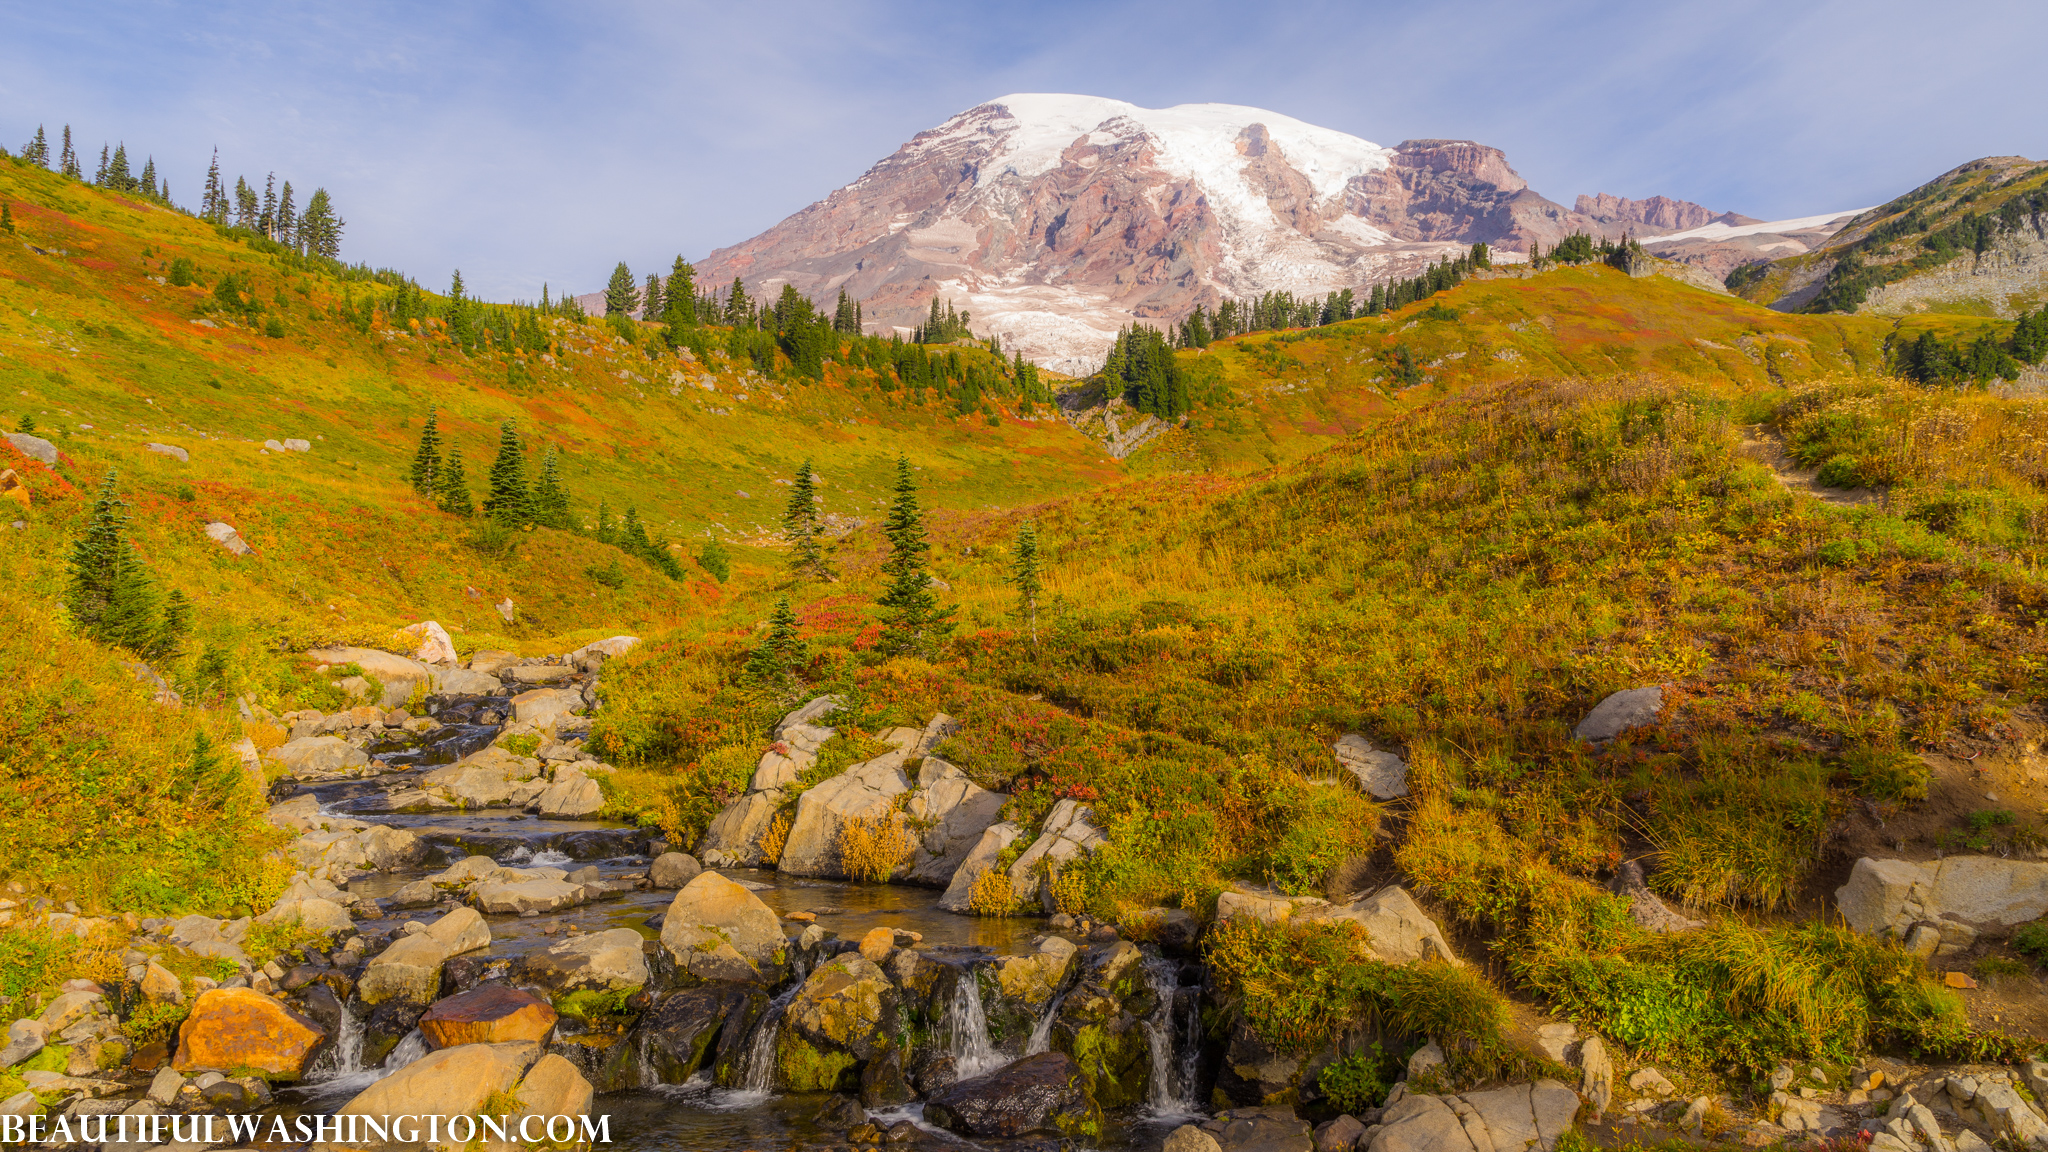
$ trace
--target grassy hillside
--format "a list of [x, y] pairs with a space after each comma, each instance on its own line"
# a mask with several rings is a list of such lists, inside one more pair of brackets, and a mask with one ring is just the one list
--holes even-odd
[[1197, 409], [1186, 430], [1146, 446], [1130, 460], [1133, 468], [1245, 470], [1292, 459], [1344, 438], [1394, 412], [1473, 387], [1533, 377], [1594, 379], [1638, 370], [1714, 388], [1791, 385], [1833, 374], [1885, 372], [1895, 346], [1930, 328], [1949, 341], [1996, 326], [1957, 317], [1886, 318], [1787, 314], [1661, 276], [1631, 277], [1601, 264], [1473, 281], [1388, 315], [1315, 328], [1255, 333], [1179, 354], [1196, 393], [1222, 399]]

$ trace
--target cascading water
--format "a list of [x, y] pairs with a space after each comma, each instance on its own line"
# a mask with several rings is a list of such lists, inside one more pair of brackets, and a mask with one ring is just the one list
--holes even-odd
[[782, 1021], [789, 1004], [803, 984], [800, 980], [794, 982], [774, 999], [763, 1014], [740, 1065], [741, 1081], [738, 1091], [751, 1096], [765, 1097], [772, 1093], [775, 1068], [776, 1046]]
[[344, 1003], [336, 1043], [328, 1056], [322, 1060], [320, 1067], [310, 1072], [306, 1078], [309, 1083], [317, 1083], [362, 1073], [361, 1057], [364, 1035], [363, 1021]]
[[970, 967], [958, 978], [947, 1015], [948, 1033], [948, 1054], [953, 1058], [958, 1077], [965, 1080], [1000, 1068], [1008, 1059], [997, 1051], [989, 1036], [988, 1025], [975, 971]]
[[1199, 1027], [1198, 1008], [1190, 999], [1189, 1008], [1196, 1016], [1187, 1026], [1187, 1042], [1183, 1045], [1176, 1024], [1176, 1005], [1180, 1002], [1177, 965], [1156, 959], [1145, 962], [1144, 972], [1149, 985], [1159, 1000], [1159, 1006], [1140, 1023], [1149, 1045], [1151, 1062], [1147, 1104], [1154, 1116], [1186, 1116], [1200, 1111], [1193, 1097], [1199, 1051], [1198, 1034]]
[[428, 1045], [421, 1031], [415, 1028], [402, 1038], [387, 1056], [382, 1068], [382, 1074], [388, 1075], [414, 1062], [427, 1054]]
[[1053, 1023], [1066, 997], [1066, 993], [1062, 992], [1049, 1000], [1043, 1014], [1035, 1026], [1027, 1041], [1024, 1054], [1028, 1056], [1042, 1053], [1050, 1050], [1050, 1034]]

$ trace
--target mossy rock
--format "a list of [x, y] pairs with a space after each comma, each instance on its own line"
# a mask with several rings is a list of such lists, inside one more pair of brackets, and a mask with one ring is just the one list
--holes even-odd
[[1113, 1109], [1146, 1102], [1151, 1068], [1149, 1046], [1142, 1029], [1132, 1020], [1120, 1033], [1107, 1024], [1087, 1024], [1069, 1032], [1063, 1028], [1055, 1029], [1055, 1048], [1068, 1054], [1075, 1062], [1092, 1098], [1100, 1107]]
[[849, 1052], [820, 1050], [799, 1036], [785, 1030], [777, 1039], [777, 1087], [793, 1092], [858, 1092], [860, 1061]]

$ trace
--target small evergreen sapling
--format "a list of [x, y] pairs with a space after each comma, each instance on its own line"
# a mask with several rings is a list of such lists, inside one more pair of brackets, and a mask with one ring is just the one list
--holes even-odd
[[410, 484], [419, 496], [431, 498], [437, 491], [437, 483], [442, 465], [437, 410], [430, 408], [410, 470]]
[[1037, 645], [1036, 618], [1039, 594], [1043, 588], [1035, 523], [1026, 520], [1018, 529], [1013, 546], [1013, 557], [1009, 581], [1018, 591], [1018, 613], [1027, 619], [1033, 644]]
[[731, 574], [729, 553], [715, 537], [707, 540], [696, 556], [697, 563], [720, 584], [727, 582]]
[[501, 423], [501, 436], [497, 455], [489, 474], [489, 492], [483, 507], [495, 522], [513, 527], [523, 526], [533, 519], [532, 497], [527, 485], [522, 445], [513, 421], [507, 419]]
[[821, 529], [816, 508], [815, 482], [812, 462], [808, 457], [797, 471], [783, 521], [784, 536], [791, 546], [791, 568], [799, 578], [823, 578], [826, 574], [822, 550], [818, 539]]
[[889, 654], [932, 654], [940, 638], [952, 630], [954, 608], [938, 606], [924, 562], [930, 548], [910, 466], [906, 457], [899, 457], [894, 495], [884, 528], [891, 550], [883, 568], [888, 585], [877, 603], [884, 609], [885, 623], [880, 646]]
[[788, 696], [796, 685], [793, 669], [803, 661], [803, 646], [798, 636], [798, 621], [786, 595], [780, 598], [769, 620], [766, 633], [750, 658], [743, 673], [750, 682], [772, 691], [778, 696]]
[[437, 506], [442, 512], [466, 518], [474, 515], [475, 510], [467, 484], [464, 465], [460, 453], [450, 451], [437, 475], [436, 488]]
[[561, 482], [558, 451], [551, 444], [544, 454], [539, 477], [535, 485], [532, 498], [533, 519], [538, 523], [554, 528], [568, 528], [570, 524], [568, 496]]

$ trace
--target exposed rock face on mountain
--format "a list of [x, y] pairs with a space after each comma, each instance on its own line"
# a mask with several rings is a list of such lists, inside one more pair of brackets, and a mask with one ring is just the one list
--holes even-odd
[[1634, 200], [1601, 193], [1594, 196], [1578, 195], [1574, 210], [1579, 214], [1607, 225], [1630, 227], [1649, 232], [1666, 233], [1698, 228], [1714, 223], [1738, 226], [1762, 222], [1733, 212], [1716, 214], [1698, 204], [1671, 199], [1660, 195], [1641, 200]]
[[698, 266], [698, 284], [722, 286], [741, 276], [756, 297], [773, 295], [786, 282], [827, 305], [842, 289], [863, 302], [872, 331], [921, 321], [936, 294], [971, 312], [976, 333], [995, 334], [1043, 365], [1073, 371], [1094, 369], [1119, 327], [1136, 319], [1173, 322], [1198, 305], [1275, 290], [1318, 294], [1411, 274], [1426, 263], [1482, 240], [1509, 254], [1582, 230], [1601, 235], [1641, 234], [1712, 213], [1681, 201], [1595, 199], [1612, 221], [1565, 208], [1531, 191], [1499, 150], [1468, 141], [1412, 140], [1390, 148], [1259, 109], [1217, 103], [1154, 110], [1092, 96], [1008, 95], [962, 113], [911, 140], [852, 183], [745, 243], [714, 252]]
[[1755, 221], [1730, 213], [1684, 231], [1643, 238], [1644, 246], [1654, 255], [1698, 266], [1718, 280], [1740, 265], [1801, 255], [1827, 244], [1858, 213], [1853, 210], [1771, 222]]

